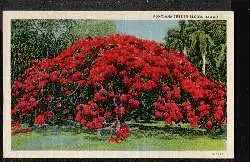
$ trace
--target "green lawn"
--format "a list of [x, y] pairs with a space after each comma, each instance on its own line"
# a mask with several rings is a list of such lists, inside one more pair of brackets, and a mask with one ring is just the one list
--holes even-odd
[[144, 151], [156, 151], [193, 150], [225, 150], [225, 138], [222, 136], [216, 136], [216, 137], [209, 135], [187, 131], [182, 132], [174, 131], [174, 127], [172, 130], [138, 130], [133, 130], [129, 138], [119, 144], [107, 142], [107, 135], [101, 135], [100, 133], [83, 130], [56, 129], [49, 129], [35, 130], [28, 134], [20, 134], [12, 137], [12, 149], [15, 150], [113, 150]]

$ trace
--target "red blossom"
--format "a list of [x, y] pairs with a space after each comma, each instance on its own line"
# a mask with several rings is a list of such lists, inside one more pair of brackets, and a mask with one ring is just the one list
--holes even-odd
[[43, 113], [42, 115], [38, 115], [35, 119], [35, 122], [34, 123], [38, 125], [44, 125], [45, 123], [45, 119]]
[[118, 116], [122, 116], [125, 115], [125, 108], [123, 107], [116, 107], [115, 109], [114, 107], [114, 111]]
[[127, 103], [128, 99], [128, 95], [122, 94], [120, 97], [120, 101], [123, 103]]
[[156, 111], [155, 114], [156, 117], [160, 119], [162, 119], [163, 115], [162, 112], [158, 111]]
[[208, 120], [205, 125], [208, 129], [211, 129], [213, 124], [212, 125], [212, 121], [210, 120]]
[[128, 72], [124, 70], [119, 72], [120, 77], [124, 77], [127, 73]]
[[140, 101], [134, 99], [130, 99], [129, 102], [129, 107], [134, 109], [139, 107], [140, 103]]

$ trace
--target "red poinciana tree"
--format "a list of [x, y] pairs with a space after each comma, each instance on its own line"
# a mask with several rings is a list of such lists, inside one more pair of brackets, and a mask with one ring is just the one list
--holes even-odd
[[155, 42], [136, 38], [132, 36], [115, 34], [110, 36], [90, 38], [78, 40], [70, 47], [66, 49], [54, 58], [46, 58], [33, 63], [12, 85], [12, 122], [17, 121], [40, 125], [47, 123], [51, 124], [61, 120], [73, 120], [90, 129], [95, 129], [102, 128], [104, 123], [114, 123], [109, 127], [113, 127], [117, 136], [116, 138], [111, 138], [110, 141], [120, 141], [128, 137], [130, 130], [123, 119], [136, 109], [140, 109], [142, 94], [151, 93], [157, 96], [151, 103], [155, 117], [166, 122], [169, 126], [174, 122], [189, 122], [192, 127], [205, 127], [208, 129], [218, 126], [225, 120], [226, 94], [223, 84], [213, 82], [200, 73], [198, 69], [191, 64], [183, 54], [172, 50], [170, 52]]

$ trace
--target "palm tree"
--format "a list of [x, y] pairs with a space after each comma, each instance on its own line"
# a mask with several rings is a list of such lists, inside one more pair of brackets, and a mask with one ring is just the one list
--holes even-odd
[[191, 44], [190, 48], [191, 52], [196, 53], [200, 53], [200, 54], [202, 58], [202, 72], [205, 76], [206, 74], [206, 55], [209, 54], [214, 45], [214, 42], [212, 38], [202, 30], [199, 30], [194, 32], [190, 35], [191, 39]]
[[185, 54], [191, 62], [199, 68], [200, 68], [203, 74], [209, 76], [212, 80], [225, 81], [226, 77], [226, 71], [225, 73], [226, 63], [225, 59], [226, 57], [226, 21], [211, 21], [191, 20], [189, 21], [179, 21], [179, 28], [170, 29], [167, 34], [165, 38], [165, 44], [167, 48], [173, 48], [177, 49]]

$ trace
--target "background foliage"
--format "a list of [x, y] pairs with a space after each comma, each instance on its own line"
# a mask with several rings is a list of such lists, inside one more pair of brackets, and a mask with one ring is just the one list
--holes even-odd
[[168, 30], [167, 34], [165, 38], [165, 44], [167, 48], [174, 48], [179, 50], [185, 53], [190, 61], [203, 72], [204, 75], [215, 81], [226, 82], [226, 27], [226, 21], [222, 20], [210, 21], [198, 20], [200, 21], [195, 21], [179, 21], [179, 28], [175, 28]]
[[12, 70], [11, 77], [12, 81], [17, 79], [24, 70], [25, 69], [30, 66], [32, 60], [48, 57], [53, 57], [61, 51], [70, 45], [76, 40], [83, 37], [91, 37], [111, 34], [116, 32], [115, 24], [111, 21], [93, 20], [12, 20], [11, 27], [11, 66]]

